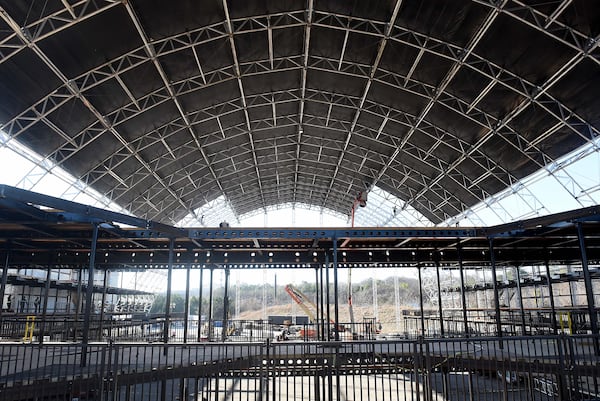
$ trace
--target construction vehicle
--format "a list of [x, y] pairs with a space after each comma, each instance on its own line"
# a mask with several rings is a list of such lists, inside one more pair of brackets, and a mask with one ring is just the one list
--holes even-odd
[[[299, 306], [305, 313], [308, 317], [311, 323], [315, 323], [316, 321], [315, 312], [316, 314], [317, 306], [306, 295], [292, 285], [290, 284], [285, 286], [285, 290], [288, 294]], [[316, 330], [313, 328], [306, 328], [300, 330], [300, 336], [304, 338], [316, 338]]]
[[[317, 305], [308, 297], [293, 285], [289, 284], [285, 286], [285, 290], [288, 294], [300, 307], [306, 314], [312, 323], [316, 322]], [[314, 328], [302, 328], [299, 333], [301, 338], [317, 338], [317, 330]], [[345, 332], [344, 327], [336, 324], [333, 320], [329, 320], [335, 329], [337, 325], [337, 332]]]

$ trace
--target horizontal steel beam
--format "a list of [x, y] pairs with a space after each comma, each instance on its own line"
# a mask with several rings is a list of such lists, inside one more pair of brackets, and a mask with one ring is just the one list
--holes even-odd
[[79, 214], [82, 222], [88, 222], [90, 218], [106, 222], [112, 222], [124, 224], [136, 227], [143, 227], [146, 229], [151, 229], [164, 235], [173, 236], [184, 236], [184, 231], [180, 229], [164, 224], [148, 220], [146, 220], [99, 208], [78, 203], [13, 187], [6, 185], [0, 185], [0, 199], [6, 199], [18, 202], [22, 202], [25, 208], [29, 208], [30, 205], [36, 205], [68, 212], [72, 212], [71, 216], [73, 219], [73, 214]]

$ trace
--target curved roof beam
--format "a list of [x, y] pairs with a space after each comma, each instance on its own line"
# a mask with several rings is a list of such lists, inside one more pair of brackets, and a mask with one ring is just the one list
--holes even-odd
[[[298, 177], [299, 171], [299, 162], [303, 129], [306, 87], [308, 64], [312, 23], [314, 8], [313, 0], [307, 0], [306, 19], [306, 24], [304, 32], [303, 54], [302, 67], [300, 86], [300, 98], [298, 113], [298, 129], [296, 151], [296, 157], [294, 177], [294, 186], [292, 196], [292, 203], [296, 203]], [[271, 50], [271, 69], [273, 69], [273, 56]], [[269, 38], [272, 39], [272, 31], [269, 27]], [[275, 104], [273, 107], [274, 121], [276, 121], [275, 116]], [[269, 43], [272, 47], [272, 42]]]
[[[417, 117], [410, 131], [405, 136], [405, 144], [409, 139], [416, 131], [416, 129], [421, 123], [438, 100], [440, 96], [444, 93], [447, 87], [462, 66], [462, 62], [456, 61], [452, 66], [435, 90], [435, 94], [429, 100], [429, 101]], [[466, 59], [475, 48], [499, 14], [501, 8], [506, 4], [506, 0], [504, 0], [489, 12], [485, 20], [475, 33], [465, 48], [462, 59]], [[376, 185], [390, 167], [400, 153], [401, 148], [397, 148], [393, 155], [389, 159], [388, 163], [382, 168], [374, 179], [370, 184], [369, 189]], [[424, 187], [422, 191], [415, 197], [406, 203], [410, 204], [428, 191], [441, 180], [445, 173], [438, 175], [438, 177], [432, 183]], [[455, 162], [455, 167], [459, 164]]]
[[[148, 103], [154, 101], [154, 106], [169, 100], [162, 94], [163, 90], [162, 88], [144, 97], [142, 103], [146, 108], [151, 107]], [[135, 106], [135, 104], [131, 104], [111, 113], [115, 125], [126, 120], [124, 118], [121, 122], [117, 116], [128, 118], [135, 116], [134, 110], [128, 110], [129, 106]], [[451, 104], [446, 103], [447, 106], [453, 109], [457, 112], [461, 112], [462, 108], [467, 107], [465, 102], [451, 95], [445, 101], [453, 103]], [[530, 149], [535, 149], [535, 144], [531, 144], [526, 140], [517, 136], [514, 145], [520, 145], [518, 150]], [[89, 126], [83, 136], [86, 136], [94, 138], [102, 134], [102, 129], [95, 128], [94, 126]], [[486, 124], [494, 124], [494, 118], [484, 114], [485, 119], [491, 121]], [[13, 135], [17, 135], [25, 130], [29, 126], [25, 126]], [[554, 129], [549, 131], [545, 136], [551, 135], [551, 133], [557, 129], [555, 125]], [[473, 105], [467, 106], [472, 110], [474, 109], [479, 112]], [[545, 157], [546, 162], [552, 161], [549, 157]], [[68, 153], [67, 148], [62, 151], [63, 154]], [[390, 73], [385, 73], [389, 76], [395, 77]], [[49, 104], [51, 99], [45, 99]], [[573, 118], [573, 113], [568, 116]], [[453, 104], [457, 104], [458, 106], [453, 107]], [[479, 122], [479, 120], [474, 119], [474, 121]], [[139, 112], [136, 105], [135, 109]], [[514, 131], [510, 133], [515, 135]], [[429, 88], [424, 89], [429, 91]], [[28, 120], [33, 122], [33, 119]], [[6, 125], [10, 127], [11, 124]]]
[[225, 24], [228, 35], [235, 71], [236, 79], [244, 109], [244, 114], [247, 127], [247, 133], [250, 145], [252, 149], [252, 153], [256, 175], [256, 179], [260, 194], [261, 194], [263, 208], [267, 206], [263, 196], [261, 174], [258, 165], [251, 123], [247, 108], [246, 96], [243, 83], [241, 78], [242, 74], [235, 44], [234, 33], [232, 22], [230, 18], [227, 0], [222, 0], [222, 4], [225, 16]]
[[[528, 143], [525, 147], [525, 149], [535, 149], [535, 146], [531, 147]], [[467, 110], [470, 111], [474, 110], [474, 109], [471, 104]], [[515, 140], [514, 142], [515, 144], [519, 144], [523, 143], [523, 142]], [[564, 114], [567, 116], [568, 116], [570, 119], [572, 115], [570, 114]], [[574, 131], [578, 132], [579, 135], [580, 133], [580, 131], [574, 129]], [[564, 121], [564, 123], [569, 123], [569, 122], [568, 121]], [[576, 121], [577, 124], [579, 124], [582, 122], [578, 122]], [[542, 104], [543, 105], [545, 103], [540, 102], [540, 104]], [[456, 99], [450, 99], [453, 101]], [[548, 108], [546, 105], [546, 109], [548, 110]], [[523, 147], [520, 147], [520, 149], [523, 149]], [[566, 120], [564, 117], [563, 120]], [[594, 135], [596, 134], [592, 132]], [[568, 113], [568, 110], [564, 110], [567, 111]], [[273, 62], [272, 59], [271, 62]], [[563, 114], [562, 111], [561, 114]], [[572, 123], [570, 123], [570, 124], [574, 124]], [[469, 61], [468, 59], [467, 62]]]
[[[336, 167], [331, 178], [327, 192], [323, 201], [322, 206], [326, 204], [331, 190], [335, 182], [339, 168], [342, 162], [359, 118], [365, 101], [366, 101], [370, 89], [385, 49], [400, 9], [403, 0], [396, 0], [391, 16], [384, 31], [384, 35], [379, 44], [377, 52], [369, 73], [358, 107], [355, 113], [343, 147], [340, 153]], [[340, 59], [338, 69], [341, 67], [343, 59], [343, 51]], [[348, 31], [346, 31], [346, 39], [344, 43], [346, 43]], [[372, 189], [371, 184], [368, 189]]]
[[[431, 150], [425, 149], [421, 149], [412, 145], [409, 149], [417, 153], [421, 162], [427, 165], [432, 169], [441, 173], [448, 167], [447, 163], [437, 159], [438, 164], [432, 164], [429, 160], [437, 158], [431, 156]], [[155, 133], [151, 132], [149, 135], [138, 138], [135, 142], [132, 142], [132, 146], [134, 146], [138, 152], [150, 147], [161, 140], [168, 139], [168, 135], [157, 137], [153, 142], [148, 139]], [[163, 155], [159, 155], [154, 159], [149, 161], [150, 164], [154, 166], [158, 166], [160, 161], [164, 160], [166, 164], [161, 167], [165, 167], [176, 162], [166, 151]], [[183, 147], [177, 150], [177, 158], [183, 158], [187, 155], [193, 154], [195, 150], [193, 146], [188, 146], [186, 152]], [[451, 178], [459, 185], [465, 186], [467, 191], [471, 193], [474, 198], [482, 199], [481, 195], [476, 194], [466, 187], [464, 182], [458, 182], [454, 176], [449, 178]], [[428, 177], [423, 175], [420, 171], [413, 170], [412, 174], [423, 177], [421, 184], [427, 181]], [[350, 121], [332, 121], [331, 122], [341, 126], [350, 124]], [[258, 126], [265, 125], [267, 130], [271, 128], [257, 120], [253, 121], [253, 125]], [[360, 131], [369, 129], [358, 124], [357, 127], [361, 129], [355, 135], [361, 135]], [[291, 118], [294, 116], [290, 116], [290, 122], [289, 126], [295, 126], [295, 121]], [[329, 127], [329, 129], [346, 132], [346, 130], [339, 128]], [[215, 131], [214, 133], [206, 133], [209, 135], [219, 136], [219, 132]], [[269, 164], [265, 161], [260, 163], [266, 167]], [[335, 162], [330, 165], [333, 168], [338, 166]], [[117, 165], [110, 163], [100, 163], [103, 164], [110, 164], [113, 168]], [[225, 178], [227, 176], [220, 173], [219, 174], [221, 178]], [[309, 116], [312, 118], [317, 119], [321, 118], [318, 116]], [[382, 144], [389, 147], [391, 144], [382, 142]], [[445, 204], [443, 203], [437, 205], [437, 209]], [[179, 131], [174, 131], [169, 135], [174, 135]], [[451, 196], [447, 199], [453, 199], [458, 200], [455, 197]], [[241, 129], [239, 135], [245, 135]], [[423, 131], [424, 134], [431, 135], [425, 131]], [[185, 180], [185, 177], [181, 177], [180, 180]], [[383, 156], [381, 163], [385, 162]], [[486, 197], [487, 196], [491, 195], [484, 192]], [[352, 150], [347, 150], [350, 155]], [[118, 196], [113, 197], [118, 201]], [[313, 124], [307, 123], [307, 127]], [[256, 129], [257, 132], [263, 129]], [[442, 138], [437, 138], [438, 142]], [[315, 125], [316, 127], [320, 127], [320, 125]], [[362, 156], [361, 154], [357, 154], [357, 156]], [[239, 174], [240, 170], [236, 173]], [[135, 177], [136, 173], [133, 174]]]
[[[120, 153], [118, 152], [111, 156], [110, 161], [103, 161], [96, 167], [102, 169], [105, 173], [117, 166], [119, 160], [123, 161], [128, 157], [128, 153]], [[209, 113], [205, 110], [199, 110], [201, 111], [191, 113], [190, 121], [192, 121], [192, 124], [196, 123], [196, 116], [205, 116]], [[385, 106], [374, 104], [367, 102], [365, 109], [372, 113], [374, 109], [385, 109]], [[257, 101], [267, 97], [264, 95], [256, 95], [251, 98], [251, 106], [260, 105]], [[458, 145], [462, 151], [463, 150], [470, 145], [459, 138], [454, 138], [454, 141], [458, 141]], [[224, 107], [227, 103], [231, 107], [240, 107], [235, 104], [235, 99], [215, 107], [218, 108]], [[64, 156], [69, 153], [67, 149], [59, 149], [54, 153], [58, 156]], [[83, 138], [85, 136], [92, 141], [95, 136], [89, 136], [89, 131], [93, 130], [93, 127], [90, 127], [85, 131], [86, 135], [82, 135]], [[165, 102], [169, 99], [165, 97], [154, 97], [150, 94], [149, 98], [153, 98], [160, 102]], [[409, 122], [413, 120], [413, 116], [406, 116], [403, 121], [399, 121], [405, 125]], [[311, 101], [316, 101], [315, 96], [323, 97], [322, 94], [314, 92], [311, 96]], [[94, 174], [98, 179], [103, 172], [98, 171], [93, 171]], [[357, 100], [346, 101], [347, 105], [352, 105], [356, 104]], [[123, 116], [122, 110], [118, 110], [112, 114]], [[487, 168], [493, 165], [493, 161], [487, 161], [485, 167]], [[132, 175], [130, 180], [134, 181], [140, 177]], [[132, 144], [138, 153], [140, 149], [133, 142]], [[187, 125], [179, 121], [179, 127], [184, 127]], [[389, 113], [393, 110], [388, 108], [386, 113], [389, 119]], [[94, 180], [85, 179], [86, 182], [93, 184]], [[164, 140], [165, 138], [158, 136], [155, 140]], [[288, 99], [294, 99], [294, 96], [288, 94]], [[130, 114], [125, 118], [132, 118], [135, 114]], [[443, 130], [433, 128], [435, 131], [442, 132]], [[217, 115], [211, 114], [209, 118], [213, 118]], [[343, 96], [337, 96], [337, 99], [343, 99]], [[151, 132], [150, 135], [156, 135], [156, 132]], [[102, 131], [98, 131], [97, 135], [101, 135]], [[141, 137], [141, 139], [147, 140], [149, 138]], [[424, 128], [430, 125], [428, 124], [424, 124]], [[162, 131], [162, 127], [156, 130], [158, 131]], [[445, 133], [447, 138], [449, 133]], [[118, 190], [117, 186], [114, 190]], [[136, 112], [140, 113], [137, 109]], [[232, 108], [231, 110], [236, 110]]]
[[[138, 151], [144, 150], [144, 149], [164, 140], [184, 129], [184, 125], [180, 123], [179, 118], [177, 118], [152, 131], [137, 138], [131, 142], [132, 146]], [[388, 111], [388, 117], [391, 121], [395, 121], [402, 124], [406, 124], [406, 120], [413, 118], [408, 115], [402, 121], [394, 118], [396, 116], [389, 117], [390, 111]], [[193, 116], [192, 118], [193, 124], [195, 124], [212, 119], [213, 117], [197, 120]], [[202, 110], [198, 112], [193, 112], [189, 115], [201, 115], [205, 113]], [[267, 103], [255, 103], [252, 107], [258, 107]], [[320, 116], [311, 116], [311, 118], [317, 120], [322, 119]], [[467, 144], [459, 138], [453, 137], [454, 141], [458, 141]], [[261, 100], [262, 96], [258, 95], [253, 98]], [[390, 146], [390, 143], [381, 142], [382, 145]], [[269, 127], [266, 123], [269, 120], [265, 119], [264, 127]], [[423, 132], [429, 136], [433, 135], [424, 130]], [[190, 152], [194, 150], [194, 147], [189, 147]], [[445, 133], [445, 135], [451, 136], [453, 134]], [[377, 115], [376, 112], [368, 111], [371, 113]], [[234, 108], [229, 112], [236, 112]], [[372, 106], [375, 104], [367, 104], [367, 106]], [[216, 134], [221, 132], [217, 131], [212, 134]], [[60, 153], [60, 148], [55, 151]], [[313, 98], [312, 101], [319, 101]], [[450, 142], [449, 147], [453, 146]], [[342, 97], [338, 97], [338, 99], [343, 99]], [[292, 121], [290, 117], [290, 125]], [[207, 133], [208, 137], [211, 133]], [[456, 147], [455, 150], [460, 151]], [[110, 165], [114, 167], [114, 163]], [[364, 129], [369, 129], [365, 127]]]
[[[165, 72], [159, 60], [156, 56], [156, 51], [153, 44], [149, 40], [135, 11], [131, 5], [131, 3], [126, 1], [124, 5], [130, 18], [132, 21], [144, 45], [147, 55], [151, 60], [163, 82], [164, 87], [166, 88], [172, 101], [176, 107], [182, 120], [184, 121], [188, 131], [195, 144], [197, 149], [202, 156], [215, 182], [225, 197], [227, 197], [225, 190], [211, 166], [206, 155], [193, 130], [185, 112], [173, 89]], [[171, 154], [173, 153], [164, 140], [162, 140], [162, 144], [169, 150]], [[127, 87], [120, 79], [119, 82], [123, 88]], [[132, 98], [131, 92], [127, 91], [128, 95]], [[193, 209], [190, 209], [190, 213], [194, 213]], [[136, 99], [131, 99], [136, 103]], [[118, 78], [119, 74], [114, 76]]]
[[[64, 8], [40, 18], [19, 29], [27, 34], [30, 43], [36, 43], [52, 35], [68, 28], [87, 19], [91, 18], [120, 4], [120, 2], [114, 1], [99, 2], [91, 0], [77, 0], [73, 5], [65, 0], [62, 0]], [[0, 64], [6, 61], [23, 50], [29, 47], [28, 43], [21, 40], [21, 36], [19, 32], [14, 31], [0, 41]], [[0, 6], [0, 13], [8, 15], [4, 9]]]
[[[463, 49], [455, 45], [395, 26], [396, 33], [391, 39], [432, 53], [438, 56], [461, 62], [493, 80], [483, 93], [489, 91], [495, 83], [500, 83], [512, 90], [529, 97], [533, 93], [538, 91], [537, 87], [512, 73], [472, 53], [470, 58], [466, 60], [462, 57]], [[142, 47], [93, 70], [75, 80], [83, 91], [134, 67], [149, 59], [140, 53], [145, 53]], [[156, 42], [157, 57], [202, 43], [227, 37], [226, 33], [218, 30], [220, 24], [215, 24], [189, 33], [175, 35]], [[57, 90], [14, 119], [3, 125], [4, 129], [11, 134], [17, 135], [38, 119], [32, 115], [45, 114], [55, 109], [70, 99], [62, 87]], [[330, 14], [324, 14], [314, 25], [368, 34], [383, 29], [383, 23]], [[559, 102], [545, 94], [543, 98], [535, 99], [537, 105], [552, 113], [567, 126], [574, 126], [573, 131], [580, 135], [581, 127], [585, 127], [591, 133], [590, 137], [598, 134], [589, 124]], [[298, 19], [302, 12], [294, 12], [287, 14], [277, 15], [276, 23], [271, 23], [272, 28], [278, 26], [284, 27], [301, 25]], [[259, 16], [248, 20], [257, 24], [238, 24], [239, 32], [258, 31], [261, 29], [248, 30], [246, 26], [254, 26], [267, 20], [269, 16]], [[217, 78], [217, 82], [230, 75], [227, 67], [213, 72], [212, 78]], [[260, 67], [261, 62], [254, 65], [260, 68], [249, 67], [248, 71], [269, 71], [268, 62], [263, 62], [264, 67]], [[462, 112], [470, 112], [474, 109], [473, 104], [466, 106]], [[404, 89], [408, 89], [410, 74], [404, 80]], [[206, 79], [202, 74], [203, 84], [211, 84], [211, 79]], [[201, 42], [192, 42], [193, 37], [201, 38]], [[347, 28], [352, 25], [352, 20], [357, 27], [353, 29]], [[292, 66], [300, 67], [299, 63], [292, 62]], [[392, 72], [391, 79], [398, 82]], [[554, 113], [553, 109], [559, 109], [559, 114]], [[368, 23], [370, 31], [364, 28]], [[283, 61], [291, 61], [288, 57]]]
[[[553, 39], [563, 44], [568, 46], [579, 53], [585, 56], [600, 66], [600, 59], [591, 56], [591, 52], [598, 47], [598, 37], [592, 38], [568, 26], [556, 18], [568, 7], [572, 0], [563, 0], [549, 16], [540, 11], [526, 4], [520, 0], [512, 0], [515, 5], [511, 7], [506, 7], [504, 12], [519, 21], [547, 35]], [[482, 0], [472, 0], [477, 3], [489, 5], [489, 2]]]
[[[438, 39], [411, 31], [403, 27], [395, 26], [391, 40], [458, 62], [462, 62], [467, 66], [510, 89], [527, 96], [537, 91], [537, 87], [518, 76], [490, 62], [474, 53], [466, 60], [461, 56], [465, 53], [461, 47]], [[145, 48], [141, 47], [102, 65], [82, 75], [74, 80], [82, 92], [150, 60], [145, 53]], [[154, 41], [157, 57], [166, 55], [204, 43], [229, 37], [221, 22], [192, 31], [178, 34]], [[366, 20], [354, 17], [331, 14], [315, 11], [319, 18], [312, 25], [328, 28], [373, 35], [382, 37], [385, 24], [381, 22]], [[269, 20], [271, 29], [299, 26], [304, 26], [303, 11], [296, 11], [287, 13], [252, 17], [235, 20], [235, 33], [257, 32], [268, 28], [255, 28], [266, 27]], [[17, 135], [28, 126], [26, 122], [32, 119], [31, 115], [45, 114], [65, 103], [72, 97], [61, 87], [20, 115], [3, 125], [6, 132]], [[546, 94], [539, 105], [548, 111], [547, 101], [554, 107], [559, 107], [561, 114], [577, 120], [572, 123], [592, 128], [574, 113]], [[229, 66], [213, 72], [212, 78], [222, 79], [227, 76], [231, 77]], [[269, 71], [269, 60], [247, 69], [255, 71]], [[597, 45], [598, 39], [588, 38], [587, 42]], [[592, 55], [580, 48], [575, 48], [592, 59]], [[202, 75], [203, 84], [210, 84], [212, 79], [207, 79]], [[297, 62], [291, 63], [301, 69], [301, 64]], [[275, 61], [275, 65], [281, 70], [282, 66]], [[485, 93], [492, 88], [490, 84]], [[409, 87], [405, 81], [405, 90]], [[471, 111], [469, 105], [466, 110]]]
[[[60, 70], [37, 45], [23, 32], [15, 21], [3, 10], [1, 10], [0, 16], [11, 28], [18, 35], [19, 39], [29, 47], [36, 55], [60, 80], [73, 96], [78, 98], [85, 106], [97, 119], [104, 129], [109, 132], [126, 148], [131, 152], [134, 153], [125, 140], [116, 130], [113, 126], [109, 124], [101, 114], [89, 101], [81, 92]], [[154, 177], [171, 195], [177, 199], [179, 198], [175, 191], [164, 183], [163, 179], [150, 168], [139, 155], [135, 155], [139, 162], [146, 167], [148, 173]], [[185, 209], [186, 205], [182, 202], [180, 202]]]

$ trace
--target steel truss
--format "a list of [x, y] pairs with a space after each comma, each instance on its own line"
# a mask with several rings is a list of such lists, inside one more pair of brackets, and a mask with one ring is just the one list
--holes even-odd
[[[502, 220], [512, 215], [498, 203], [494, 188], [520, 188], [514, 191], [534, 214], [544, 208], [542, 200], [521, 185], [521, 178], [486, 154], [485, 145], [491, 138], [501, 138], [537, 168], [545, 168], [582, 206], [590, 201], [582, 198], [575, 179], [545, 151], [542, 143], [565, 128], [586, 141], [597, 152], [597, 129], [549, 94], [549, 89], [585, 59], [598, 63], [598, 38], [589, 38], [557, 20], [569, 2], [560, 3], [551, 16], [515, 1], [493, 2], [477, 1], [490, 9], [487, 17], [465, 47], [404, 28], [395, 23], [402, 2], [397, 2], [390, 21], [377, 21], [315, 10], [309, 0], [307, 10], [231, 19], [224, 1], [224, 21], [150, 42], [130, 3], [123, 3], [144, 45], [75, 77], [66, 77], [37, 45], [43, 39], [114, 7], [117, 3], [97, 4], [83, 0], [73, 4], [63, 2], [65, 8], [21, 28], [3, 9], [2, 18], [14, 31], [0, 41], [2, 63], [29, 47], [64, 83], [1, 127], [10, 137], [15, 139], [32, 126], [41, 122], [65, 141], [42, 162], [62, 166], [101, 136], [109, 134], [121, 143], [121, 148], [78, 176], [82, 184], [93, 186], [106, 178], [116, 183], [106, 196], [132, 213], [175, 223], [188, 214], [198, 220], [194, 209], [223, 195], [236, 216], [286, 201], [289, 192], [293, 202], [313, 204], [346, 214], [355, 190], [364, 186], [364, 177], [369, 177], [368, 188], [389, 191], [403, 202], [400, 208], [413, 207], [436, 224], [466, 214], [477, 201], [491, 205]], [[575, 52], [572, 58], [541, 84], [535, 84], [477, 54], [476, 47], [499, 14], [507, 14], [570, 47]], [[128, 141], [119, 132], [119, 126], [165, 103], [174, 103], [179, 113], [171, 121]], [[362, 94], [356, 97], [308, 88], [307, 75], [312, 71], [334, 72], [364, 82]], [[437, 104], [487, 130], [473, 143], [429, 121], [429, 111]], [[240, 96], [199, 110], [184, 110], [179, 97], [232, 81], [237, 84]], [[77, 97], [97, 119], [78, 133], [65, 132], [48, 118], [51, 114]], [[369, 100], [370, 88], [375, 83], [428, 100], [417, 115]], [[248, 94], [243, 87], [246, 79], [289, 71], [300, 71], [301, 83], [298, 88]], [[128, 95], [130, 102], [102, 116], [86, 95], [90, 90], [114, 79]], [[136, 98], [121, 76], [148, 62], [154, 65], [164, 84], [161, 88]], [[310, 54], [311, 26], [344, 32], [345, 40], [338, 59]], [[269, 39], [268, 58], [243, 63], [237, 58], [235, 37], [252, 32], [266, 32]], [[171, 83], [161, 64], [161, 57], [192, 49], [199, 74]], [[396, 43], [419, 51], [410, 70], [405, 76], [378, 65], [387, 43]], [[489, 82], [474, 101], [467, 101], [447, 90], [459, 70], [466, 68], [484, 76]], [[369, 35], [380, 41], [374, 64], [362, 64], [344, 59], [349, 34]], [[528, 138], [510, 124], [530, 107], [540, 108], [556, 122], [536, 138]], [[496, 87], [506, 88], [522, 97], [519, 103], [501, 119], [479, 108], [478, 103]], [[302, 54], [276, 58], [273, 49], [273, 31], [295, 27], [305, 28]], [[449, 60], [453, 65], [438, 85], [417, 80], [413, 75], [425, 53]], [[196, 52], [206, 43], [229, 42], [233, 63], [212, 71], [204, 69]], [[140, 198], [128, 199], [130, 189], [150, 174], [156, 181]], [[337, 134], [332, 138], [314, 137], [303, 128], [324, 128]], [[288, 129], [281, 137], [265, 140], [254, 134], [275, 129]], [[230, 140], [245, 141], [232, 155], [219, 155]], [[244, 122], [225, 127], [222, 118], [242, 112]], [[139, 167], [125, 177], [119, 176], [119, 167], [134, 160]], [[310, 103], [327, 106], [327, 114], [311, 114], [305, 106]], [[272, 116], [257, 118], [250, 112], [270, 105]], [[217, 121], [217, 131], [197, 133], [201, 124]], [[284, 104], [298, 104], [297, 113], [284, 114], [277, 111]], [[332, 110], [349, 109], [352, 115], [344, 119], [332, 117]], [[467, 161], [476, 165], [480, 173], [471, 177], [463, 168]], [[182, 165], [178, 161], [198, 154], [203, 157], [194, 165]], [[390, 123], [400, 124], [409, 131], [401, 137], [395, 135]], [[380, 120], [378, 129], [361, 122], [362, 115]], [[460, 187], [463, 194], [451, 193], [444, 184], [447, 179]], [[450, 163], [439, 155], [449, 150], [455, 155]], [[431, 141], [427, 146], [412, 139], [423, 135]], [[146, 156], [151, 148], [156, 157]], [[180, 141], [185, 132], [189, 139]]]

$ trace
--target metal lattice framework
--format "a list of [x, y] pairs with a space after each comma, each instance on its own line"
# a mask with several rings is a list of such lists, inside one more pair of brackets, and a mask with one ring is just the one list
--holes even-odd
[[[220, 204], [227, 205], [228, 219], [287, 203], [312, 206], [346, 215], [358, 193], [367, 190], [390, 202], [388, 208], [378, 208], [377, 225], [402, 224], [400, 213], [408, 212], [413, 224], [450, 224], [467, 215], [474, 205], [494, 201], [511, 188], [532, 211], [543, 209], [543, 198], [521, 187], [522, 179], [543, 168], [572, 193], [573, 179], [557, 160], [584, 145], [596, 152], [599, 122], [597, 114], [600, 59], [596, 22], [600, 9], [584, 2], [566, 0], [526, 4], [516, 0], [422, 3], [398, 0], [390, 2], [279, 1], [273, 4], [181, 1], [150, 5], [137, 1], [57, 0], [30, 4], [0, 0], [0, 84], [5, 95], [0, 103], [1, 130], [43, 156], [43, 163], [61, 167], [134, 215], [170, 223], [188, 219], [202, 222], [203, 211]], [[592, 202], [577, 198], [582, 207]]]

